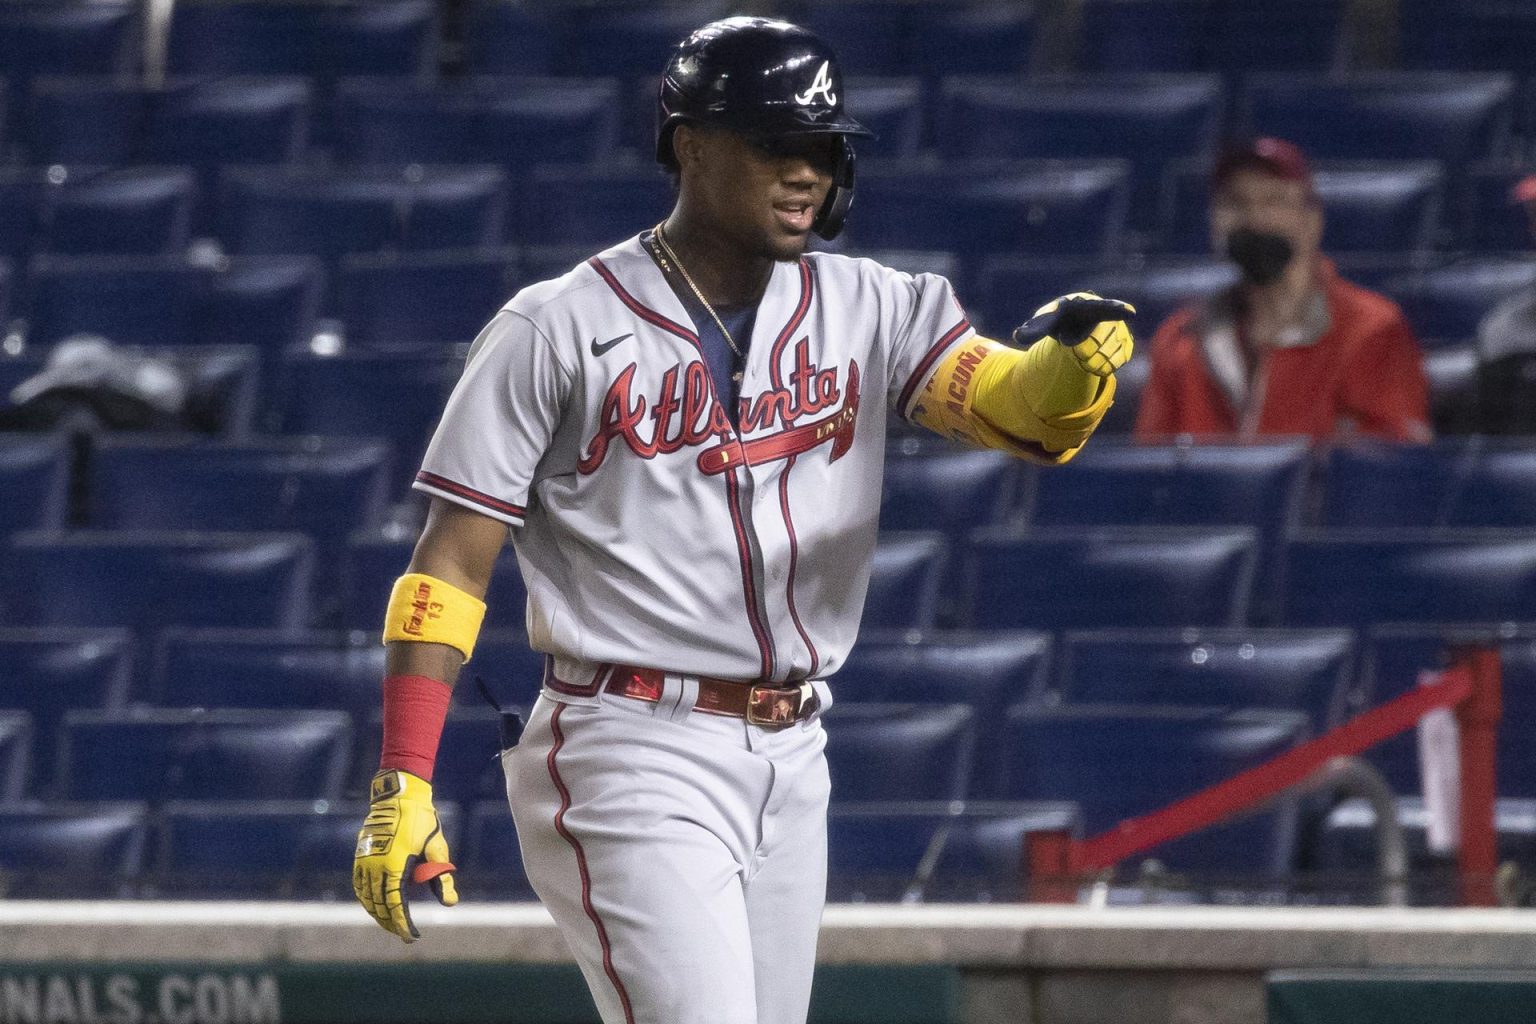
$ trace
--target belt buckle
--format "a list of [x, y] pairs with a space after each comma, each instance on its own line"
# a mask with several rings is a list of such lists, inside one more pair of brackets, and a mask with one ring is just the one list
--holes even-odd
[[749, 688], [746, 718], [749, 723], [767, 727], [782, 727], [793, 724], [798, 720], [801, 703], [801, 691], [797, 688], [783, 688], [754, 685]]

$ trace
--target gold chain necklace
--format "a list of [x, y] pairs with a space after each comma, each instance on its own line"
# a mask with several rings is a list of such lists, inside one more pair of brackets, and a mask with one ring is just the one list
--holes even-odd
[[[706, 299], [665, 238], [662, 226], [659, 222], [654, 231], [654, 236], [663, 251], [670, 259], [697, 300], [711, 317], [738, 361], [744, 361], [745, 357], [714, 308]], [[742, 377], [741, 371], [732, 374], [733, 380], [739, 383]]]

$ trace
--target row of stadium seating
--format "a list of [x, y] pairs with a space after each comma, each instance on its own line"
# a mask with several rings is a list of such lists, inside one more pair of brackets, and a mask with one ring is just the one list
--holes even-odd
[[[1134, 163], [1141, 183], [1170, 160], [1208, 156], [1224, 134], [1270, 134], [1292, 138], [1318, 159], [1431, 159], [1457, 170], [1474, 161], [1520, 155], [1536, 123], [1536, 89], [1502, 73], [1380, 72], [1342, 77], [1256, 73], [1229, 87], [1219, 75], [1058, 74], [1032, 79], [957, 74], [932, 82], [910, 75], [850, 78], [845, 87], [847, 107], [878, 136], [859, 143], [860, 156], [875, 160], [911, 157], [932, 149], [949, 158], [1122, 158]], [[657, 67], [638, 80], [603, 77], [479, 77], [441, 82], [348, 77], [333, 83], [283, 76], [175, 78], [158, 87], [112, 78], [49, 76], [30, 81], [9, 112], [14, 158], [29, 164], [280, 163], [320, 154], [348, 163], [489, 163], [522, 169], [539, 162], [609, 161], [624, 149], [648, 158], [652, 148]]]
[[[1255, 443], [1132, 444], [1104, 437], [1066, 466], [1043, 470], [996, 452], [963, 450], [935, 439], [902, 437], [888, 444], [880, 522], [885, 531], [941, 530], [957, 541], [981, 527], [1251, 527], [1266, 546], [1306, 529], [1395, 530], [1536, 528], [1536, 447], [1525, 441], [1467, 437], [1414, 447], [1362, 442], [1312, 451], [1303, 441], [1280, 439]], [[256, 439], [234, 442], [127, 435], [98, 438], [83, 459], [63, 435], [0, 434], [0, 485], [11, 498], [0, 511], [0, 534], [76, 526], [110, 530], [299, 531], [326, 547], [340, 545], [353, 533], [385, 526], [394, 478], [411, 476], [383, 440], [310, 437]]]
[[[0, 805], [0, 892], [13, 897], [155, 896], [166, 898], [350, 899], [350, 852], [367, 805], [359, 802], [323, 801], [172, 801], [155, 808], [143, 802], [71, 803], [17, 803]], [[1080, 820], [1076, 805], [1059, 801], [928, 805], [910, 802], [834, 804], [829, 814], [829, 898], [835, 901], [1014, 901], [1022, 895], [1022, 840], [1030, 832], [1074, 827]], [[459, 889], [471, 899], [532, 899], [505, 799], [467, 803], [438, 801], [438, 811], [459, 872]], [[1292, 873], [1306, 872], [1308, 895], [1317, 902], [1372, 902], [1375, 895], [1374, 817], [1369, 806], [1351, 801], [1329, 814], [1314, 839], [1295, 855]], [[1200, 888], [1232, 901], [1275, 887], [1270, 848], [1258, 845], [1244, 861], [1216, 866], [1219, 878], [1167, 878], [1155, 898], [1163, 902], [1201, 898]], [[1426, 814], [1421, 800], [1409, 798], [1399, 802], [1399, 819], [1408, 840], [1411, 868], [1423, 878], [1441, 867], [1443, 886], [1417, 885], [1422, 903], [1454, 899], [1454, 878], [1426, 845]], [[1526, 866], [1536, 864], [1536, 801], [1500, 800], [1496, 817], [1500, 858]]]
[[[341, 320], [349, 347], [467, 343], [503, 303], [525, 284], [566, 273], [591, 253], [588, 249], [564, 246], [349, 254], [338, 258], [331, 273], [320, 256], [42, 256], [20, 266], [0, 257], [0, 325], [9, 313], [25, 317], [25, 343], [44, 347], [75, 333], [99, 333], [125, 345], [178, 346], [236, 343], [257, 346], [274, 358], [282, 349], [307, 348], [323, 315]], [[1003, 336], [1049, 296], [1086, 288], [1120, 297], [1137, 305], [1136, 332], [1145, 339], [1178, 307], [1235, 283], [1235, 269], [1224, 259], [1174, 256], [1110, 261], [1095, 257], [1063, 258], [993, 255], [969, 263], [950, 253], [912, 249], [850, 249], [908, 273], [935, 272], [950, 278], [977, 328]], [[1426, 349], [1463, 344], [1476, 334], [1480, 321], [1498, 302], [1536, 283], [1536, 258], [1523, 254], [1457, 258], [1425, 264], [1410, 256], [1340, 258], [1340, 273], [1397, 301]], [[309, 239], [329, 245], [324, 226], [333, 222], [313, 208], [293, 210], [288, 218], [297, 226], [310, 214]], [[99, 236], [114, 222], [93, 216], [82, 223]], [[120, 220], [123, 237], [133, 237], [135, 218]], [[273, 230], [280, 221], [265, 220], [263, 230]]]
[[[693, 28], [732, 11], [718, 0], [671, 4], [517, 4], [496, 0], [471, 0], [462, 16], [441, 24], [433, 0], [353, 0], [343, 3], [177, 0], [164, 47], [171, 70], [221, 72], [282, 71], [419, 75], [447, 62], [475, 72], [568, 73], [653, 73], [672, 46]], [[912, 69], [940, 75], [962, 65], [992, 72], [1019, 72], [1046, 61], [1093, 69], [1246, 71], [1256, 68], [1328, 69], [1371, 56], [1371, 38], [1349, 23], [1346, 0], [1293, 0], [1281, 5], [1256, 5], [1238, 0], [1084, 0], [1066, 45], [1039, 48], [1035, 4], [806, 2], [776, 4], [776, 13], [808, 25], [834, 42], [848, 66], [860, 74]], [[53, 70], [61, 64], [108, 72], [137, 64], [143, 4], [136, 0], [11, 4], [0, 22], [0, 56], [23, 73]], [[1536, 70], [1531, 54], [1536, 18], [1525, 6], [1492, 0], [1464, 0], [1449, 9], [1437, 0], [1408, 0], [1395, 6], [1396, 22], [1377, 29], [1399, 36], [1402, 63], [1410, 67]], [[442, 34], [450, 35], [460, 52], [442, 52]]]
[[[1415, 689], [1421, 671], [1440, 666], [1448, 637], [1496, 645], [1502, 653], [1505, 696], [1498, 785], [1501, 795], [1536, 798], [1536, 754], [1525, 740], [1536, 723], [1536, 644], [1528, 629], [1386, 625], [1362, 632], [1339, 629], [1128, 629], [1115, 626], [1051, 634], [1032, 630], [946, 631], [868, 630], [833, 684], [840, 712], [855, 705], [965, 706], [970, 717], [946, 710], [928, 724], [952, 740], [974, 733], [976, 763], [985, 769], [996, 753], [1009, 708], [1098, 707], [1260, 709], [1298, 714], [1314, 734], [1331, 728], [1362, 709]], [[346, 748], [375, 746], [384, 652], [375, 627], [349, 632], [234, 629], [171, 629], [149, 642], [122, 628], [8, 628], [0, 631], [0, 647], [10, 668], [0, 687], [0, 706], [30, 715], [30, 728], [14, 727], [15, 742], [30, 735], [31, 754], [18, 753], [5, 794], [102, 796], [68, 781], [58, 746], [68, 713], [79, 711], [131, 718], [149, 708], [177, 711], [165, 728], [187, 728], [202, 720], [185, 709], [233, 709], [280, 711], [340, 711], [356, 737], [372, 735], [372, 740]], [[503, 706], [527, 708], [537, 696], [543, 663], [519, 631], [488, 630], [455, 697], [455, 717], [477, 723], [488, 708], [474, 678]], [[1389, 742], [1368, 755], [1400, 795], [1419, 790], [1412, 739]], [[898, 773], [850, 784], [861, 799], [885, 799], [887, 787], [931, 785]], [[475, 758], [485, 743], [471, 743], [469, 752], [451, 755], [450, 777], [479, 779]], [[356, 775], [342, 769], [339, 785], [356, 793]], [[942, 782], [934, 799], [953, 796]]]
[[[541, 164], [519, 177], [489, 165], [388, 168], [280, 168], [220, 167], [202, 176], [193, 167], [64, 167], [0, 170], [0, 256], [20, 260], [31, 254], [180, 254], [194, 238], [213, 237], [232, 254], [317, 254], [333, 261], [345, 254], [549, 244], [601, 248], [658, 222], [672, 205], [672, 191], [664, 173], [646, 161], [595, 166]], [[1133, 197], [1131, 167], [1119, 160], [1050, 160], [943, 162], [919, 159], [867, 167], [860, 180], [858, 214], [840, 248], [946, 250], [968, 261], [990, 255], [1118, 258], [1130, 250], [1203, 255], [1210, 251], [1206, 164], [1174, 164], [1149, 196]], [[1435, 250], [1489, 252], [1529, 249], [1531, 235], [1522, 213], [1509, 199], [1512, 185], [1532, 172], [1529, 167], [1501, 163], [1476, 167], [1461, 187], [1449, 187], [1442, 165], [1429, 161], [1323, 163], [1315, 178], [1326, 217], [1324, 248], [1331, 253], [1427, 255]]]
[[[936, 531], [889, 533], [881, 537], [863, 620], [865, 627], [1071, 628], [1075, 626], [1236, 626], [1251, 623], [1302, 626], [1353, 626], [1385, 622], [1496, 622], [1536, 620], [1536, 536], [1529, 530], [1322, 530], [1268, 545], [1249, 527], [1075, 527], [983, 528], [956, 545]], [[0, 606], [9, 622], [30, 625], [123, 625], [145, 633], [175, 625], [298, 627], [336, 624], [368, 629], [380, 621], [389, 584], [409, 560], [412, 537], [362, 536], [349, 540], [339, 557], [297, 533], [84, 530], [15, 533], [1, 549]], [[493, 593], [504, 622], [515, 621], [522, 587], [509, 551]]]

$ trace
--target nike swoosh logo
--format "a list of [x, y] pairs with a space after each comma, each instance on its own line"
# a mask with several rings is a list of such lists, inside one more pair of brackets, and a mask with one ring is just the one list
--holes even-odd
[[634, 335], [631, 333], [627, 333], [600, 344], [594, 336], [591, 342], [591, 351], [594, 356], [600, 357], [616, 345]]

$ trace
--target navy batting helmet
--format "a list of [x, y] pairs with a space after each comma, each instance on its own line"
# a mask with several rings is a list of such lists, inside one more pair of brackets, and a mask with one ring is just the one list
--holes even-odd
[[678, 124], [691, 121], [725, 128], [759, 139], [812, 134], [831, 134], [841, 138], [833, 171], [833, 184], [813, 223], [813, 231], [829, 241], [839, 233], [853, 197], [854, 152], [846, 137], [873, 135], [844, 111], [842, 74], [833, 50], [812, 32], [787, 22], [753, 17], [733, 17], [710, 23], [692, 33], [674, 52], [661, 79], [657, 105], [656, 158], [662, 165], [676, 167], [671, 138]]

